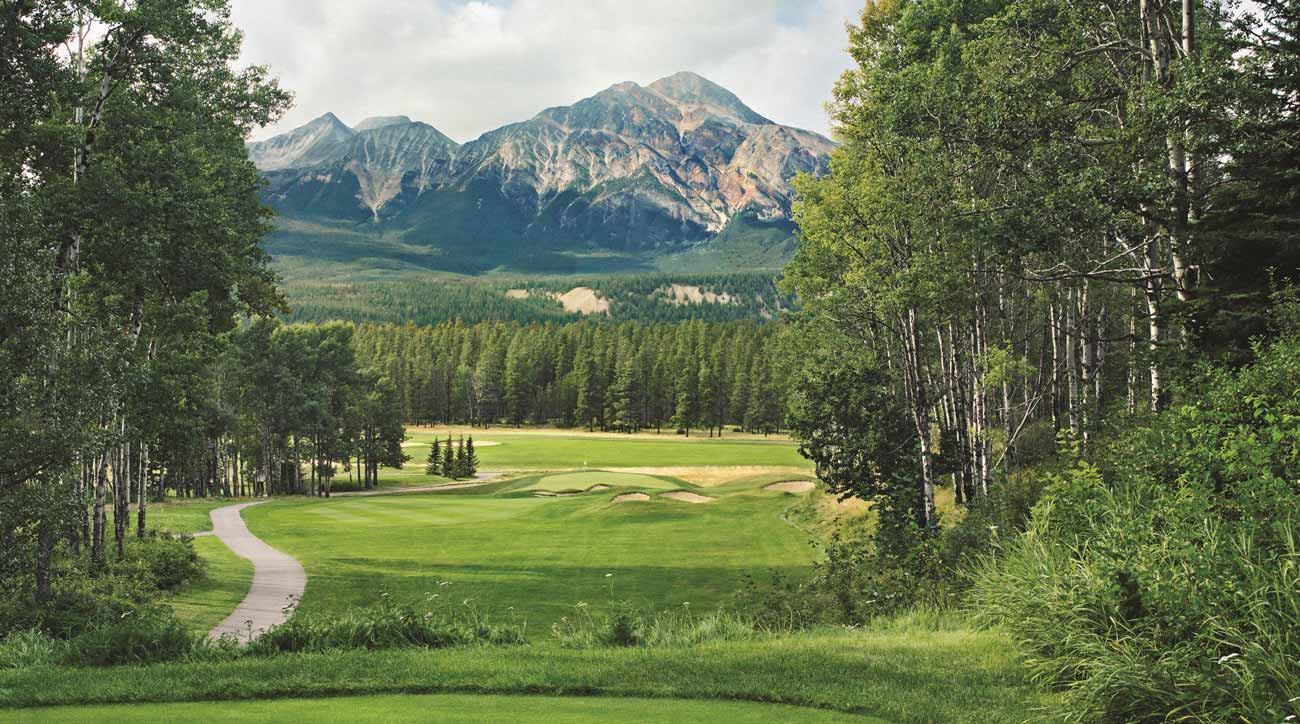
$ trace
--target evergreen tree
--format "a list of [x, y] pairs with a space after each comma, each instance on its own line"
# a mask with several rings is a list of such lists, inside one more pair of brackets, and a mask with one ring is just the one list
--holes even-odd
[[457, 472], [452, 438], [449, 433], [446, 443], [446, 448], [443, 457], [443, 476], [454, 480], [457, 476]]
[[464, 438], [463, 435], [460, 439], [456, 448], [454, 466], [455, 478], [462, 479], [468, 476], [468, 465]]
[[642, 428], [643, 403], [641, 372], [637, 367], [637, 357], [629, 352], [621, 356], [610, 394], [613, 400], [614, 423], [624, 432], [636, 432]]
[[435, 439], [431, 444], [426, 463], [426, 474], [433, 476], [439, 475], [443, 472], [440, 441]]
[[478, 470], [478, 461], [474, 447], [472, 435], [467, 438], [465, 445], [466, 477], [475, 477]]

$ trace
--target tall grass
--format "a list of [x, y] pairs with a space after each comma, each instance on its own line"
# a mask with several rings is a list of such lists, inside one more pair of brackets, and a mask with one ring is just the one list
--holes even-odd
[[1276, 540], [1234, 529], [1213, 518], [1170, 521], [1163, 527], [1151, 521], [1170, 515], [1161, 493], [1122, 488], [1101, 491], [1088, 537], [1066, 541], [1048, 529], [1054, 513], [1048, 508], [1002, 560], [989, 560], [977, 574], [969, 598], [978, 620], [1008, 629], [1026, 651], [1026, 662], [1037, 682], [1063, 691], [1062, 705], [1052, 711], [1053, 718], [1073, 722], [1284, 722], [1300, 716], [1300, 550], [1294, 513], [1276, 525]]
[[[269, 655], [287, 652], [319, 652], [340, 649], [358, 649], [373, 650], [408, 647], [439, 648], [477, 644], [518, 645], [526, 643], [526, 621], [497, 623], [467, 600], [460, 605], [446, 604], [421, 607], [393, 601], [388, 593], [382, 593], [377, 607], [352, 609], [343, 614], [296, 614], [284, 623], [269, 630], [249, 644], [248, 653], [255, 655]], [[441, 600], [430, 596], [431, 601]]]
[[689, 603], [683, 603], [682, 607], [666, 610], [639, 609], [625, 602], [615, 604], [607, 614], [594, 614], [586, 603], [575, 604], [573, 613], [552, 625], [552, 637], [567, 648], [692, 646], [707, 642], [741, 640], [755, 638], [764, 633], [754, 618], [720, 609], [701, 614], [692, 612]]

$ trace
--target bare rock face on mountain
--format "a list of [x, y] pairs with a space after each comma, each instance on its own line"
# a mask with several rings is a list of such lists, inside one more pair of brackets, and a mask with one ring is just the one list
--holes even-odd
[[350, 129], [329, 114], [287, 134], [249, 145], [250, 157], [270, 179], [269, 201], [287, 216], [375, 225], [411, 244], [472, 253], [486, 262], [539, 251], [608, 249], [635, 253], [672, 250], [709, 241], [742, 216], [748, 224], [788, 224], [792, 177], [799, 172], [824, 173], [833, 143], [818, 134], [778, 125], [754, 112], [727, 90], [693, 73], [680, 73], [644, 86], [623, 82], [570, 106], [546, 109], [532, 119], [493, 130], [461, 146], [430, 126], [401, 116], [368, 119]]

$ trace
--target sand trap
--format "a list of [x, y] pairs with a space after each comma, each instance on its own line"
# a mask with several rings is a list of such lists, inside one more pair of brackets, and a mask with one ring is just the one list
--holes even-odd
[[768, 485], [764, 487], [765, 491], [796, 493], [806, 493], [811, 491], [815, 488], [815, 484], [810, 481], [787, 481]]
[[610, 486], [602, 484], [597, 484], [588, 489], [589, 490], [585, 492], [593, 492], [606, 491], [610, 489]]
[[612, 472], [622, 472], [658, 476], [675, 477], [700, 487], [713, 487], [725, 485], [741, 478], [771, 473], [789, 474], [791, 480], [808, 472], [800, 468], [785, 466], [666, 466], [664, 467], [612, 467], [603, 469]]
[[700, 495], [695, 493], [684, 491], [664, 493], [661, 497], [693, 504], [702, 504], [714, 502], [715, 498]]
[[595, 492], [606, 491], [612, 488], [607, 485], [599, 484], [582, 491], [559, 491], [559, 492], [540, 490], [534, 491], [534, 497], [570, 497]]
[[616, 503], [631, 502], [645, 502], [650, 500], [650, 496], [644, 493], [638, 493], [628, 493], [616, 496], [612, 501]]

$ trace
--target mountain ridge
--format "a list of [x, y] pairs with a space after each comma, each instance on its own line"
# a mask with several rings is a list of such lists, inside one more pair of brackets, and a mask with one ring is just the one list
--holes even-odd
[[330, 112], [286, 133], [248, 145], [250, 157], [268, 179], [267, 200], [286, 217], [343, 225], [357, 232], [395, 236], [404, 244], [432, 249], [455, 266], [486, 270], [538, 254], [614, 252], [645, 256], [679, 251], [710, 243], [743, 216], [748, 224], [788, 225], [793, 192], [789, 182], [796, 173], [825, 173], [833, 142], [813, 132], [777, 124], [754, 111], [730, 91], [694, 73], [681, 72], [643, 86], [627, 80], [569, 105], [545, 108], [529, 119], [492, 129], [461, 145], [428, 124], [402, 116], [371, 117], [350, 128]]

